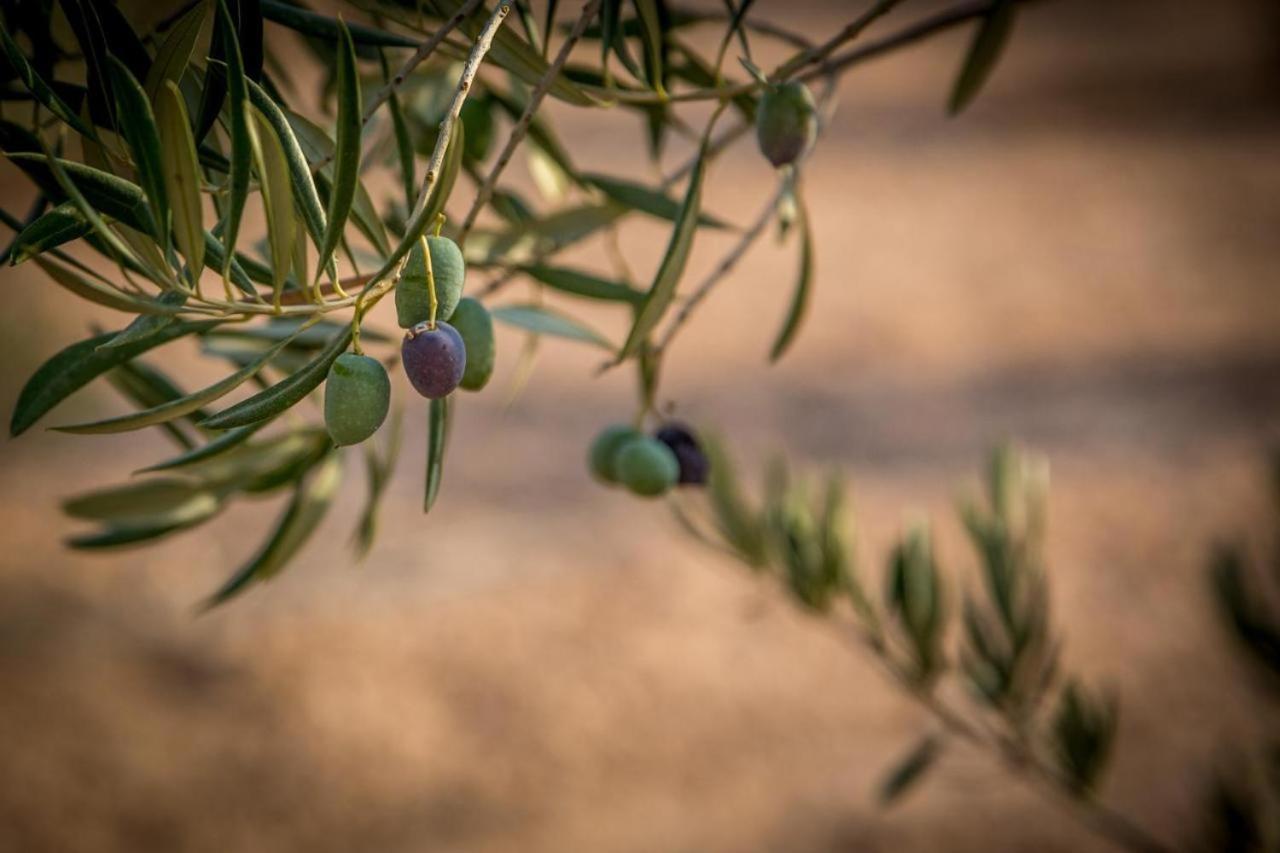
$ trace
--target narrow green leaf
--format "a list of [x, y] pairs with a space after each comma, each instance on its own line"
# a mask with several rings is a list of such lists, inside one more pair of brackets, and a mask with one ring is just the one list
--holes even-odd
[[435, 222], [438, 215], [443, 212], [448, 199], [454, 188], [462, 164], [465, 145], [465, 127], [461, 121], [454, 123], [450, 142], [446, 150], [440, 173], [432, 187], [431, 196], [424, 210], [424, 221], [429, 224]]
[[117, 108], [117, 126], [129, 144], [139, 180], [149, 203], [155, 226], [154, 235], [166, 252], [170, 236], [170, 211], [162, 157], [161, 140], [151, 105], [143, 89], [124, 64], [110, 55], [107, 62], [108, 72]]
[[203, 208], [200, 193], [200, 169], [189, 119], [181, 94], [173, 82], [165, 81], [156, 99], [156, 115], [162, 147], [162, 171], [163, 185], [172, 206], [173, 230], [178, 249], [187, 262], [188, 276], [194, 288], [197, 284], [204, 262], [206, 244], [203, 223]]
[[539, 334], [548, 335], [597, 345], [609, 351], [614, 349], [610, 341], [602, 335], [574, 318], [539, 305], [529, 304], [527, 305], [507, 305], [492, 309], [491, 313], [494, 319], [513, 326]]
[[[393, 87], [387, 100], [387, 108], [392, 120], [392, 126], [399, 164], [402, 183], [408, 208], [412, 208], [415, 200], [417, 182], [416, 181], [413, 144], [398, 94]], [[379, 52], [379, 56], [384, 86], [390, 86], [391, 73], [384, 50]], [[478, 103], [474, 97], [464, 104]]]
[[390, 418], [384, 452], [379, 453], [373, 441], [364, 443], [368, 495], [353, 537], [353, 546], [358, 559], [362, 559], [371, 548], [376, 535], [378, 515], [382, 499], [399, 455], [402, 436], [402, 421], [401, 412], [398, 407]]
[[153, 300], [135, 296], [81, 275], [67, 267], [42, 257], [37, 257], [32, 260], [57, 284], [81, 298], [110, 309], [133, 314], [173, 314], [175, 310]]
[[177, 469], [212, 459], [239, 446], [258, 431], [270, 423], [270, 419], [229, 430], [207, 443], [180, 455], [144, 468], [134, 473], [143, 473]]
[[646, 50], [645, 62], [646, 74], [650, 85], [656, 92], [663, 92], [664, 69], [663, 65], [664, 43], [665, 36], [662, 24], [662, 18], [656, 0], [633, 0], [642, 28], [642, 36]]
[[449, 397], [431, 399], [429, 407], [427, 459], [423, 512], [430, 512], [438, 495], [442, 480], [444, 457], [447, 443], [451, 404]]
[[704, 138], [697, 162], [690, 176], [688, 188], [663, 259], [644, 303], [638, 311], [633, 327], [619, 355], [622, 360], [635, 354], [659, 321], [672, 301], [692, 247], [700, 207], [702, 183], [705, 172], [708, 141]]
[[333, 449], [332, 441], [324, 428], [302, 427], [261, 441], [249, 443], [231, 452], [184, 467], [182, 473], [218, 489], [233, 489], [253, 494], [263, 494], [291, 484], [307, 473]]
[[272, 417], [298, 403], [323, 382], [332, 363], [345, 351], [351, 340], [350, 327], [345, 327], [341, 332], [335, 335], [326, 347], [301, 369], [280, 382], [239, 403], [212, 416], [201, 423], [202, 427], [210, 429], [223, 429], [242, 426]]
[[82, 549], [100, 549], [152, 540], [196, 525], [216, 515], [223, 505], [220, 497], [200, 484], [187, 480], [160, 478], [95, 491], [69, 499], [63, 505], [64, 511], [72, 517], [102, 522], [107, 525], [101, 532], [69, 538], [68, 545]]
[[179, 84], [192, 55], [197, 40], [208, 14], [210, 4], [203, 0], [196, 4], [174, 23], [161, 43], [145, 80], [144, 89], [153, 103], [157, 102], [167, 83]]
[[203, 389], [153, 407], [121, 416], [92, 422], [52, 427], [57, 431], [79, 434], [102, 434], [132, 431], [167, 422], [191, 413], [204, 406], [221, 398], [255, 375], [288, 344], [288, 340], [278, 343], [256, 360], [221, 380]]
[[49, 84], [34, 70], [10, 35], [8, 27], [0, 25], [0, 46], [9, 64], [32, 96], [58, 118], [88, 138], [97, 140], [95, 130], [80, 119], [76, 112], [60, 98]]
[[231, 158], [227, 204], [223, 218], [222, 241], [227, 250], [223, 262], [222, 273], [225, 281], [230, 277], [230, 264], [237, 240], [250, 182], [253, 155], [245, 108], [248, 102], [248, 94], [244, 64], [235, 27], [225, 0], [218, 0], [218, 6], [215, 29], [220, 32], [225, 49], [229, 127], [231, 142]]
[[69, 547], [81, 550], [100, 550], [154, 541], [198, 525], [216, 516], [224, 506], [217, 496], [206, 493], [202, 493], [155, 516], [144, 520], [109, 526], [99, 532], [70, 537], [65, 541]]
[[[322, 245], [326, 228], [326, 215], [306, 156], [290, 120], [272, 98], [257, 84], [250, 81], [248, 87], [251, 103], [266, 119], [274, 131], [283, 150], [289, 174], [294, 199], [307, 230], [317, 248]], [[336, 276], [336, 272], [330, 267], [331, 275]]]
[[[143, 314], [132, 321], [120, 332], [101, 347], [108, 348], [121, 346], [145, 338], [176, 321], [176, 316], [168, 314]], [[187, 294], [178, 290], [171, 290], [160, 294], [155, 301], [159, 305], [176, 310], [185, 305]]]
[[283, 148], [271, 125], [261, 112], [246, 103], [245, 109], [251, 113], [248, 123], [264, 211], [267, 223], [273, 282], [273, 295], [277, 306], [292, 264], [295, 218], [289, 168]]
[[[667, 221], [676, 222], [682, 210], [682, 204], [664, 193], [639, 184], [603, 174], [583, 173], [581, 179], [600, 190], [611, 199], [627, 207]], [[699, 225], [720, 229], [725, 229], [731, 227], [721, 219], [705, 214], [700, 214], [697, 219]]]
[[103, 373], [157, 346], [190, 334], [204, 332], [217, 326], [222, 321], [213, 320], [197, 322], [178, 322], [148, 337], [130, 344], [101, 350], [101, 345], [111, 340], [118, 332], [104, 333], [76, 343], [62, 350], [39, 367], [20, 392], [10, 423], [10, 434], [15, 437], [25, 431], [61, 401]]
[[337, 135], [333, 183], [329, 193], [326, 227], [320, 247], [316, 280], [320, 278], [320, 270], [327, 266], [340, 240], [355, 197], [361, 153], [362, 99], [354, 46], [350, 33], [344, 25], [340, 25], [340, 43], [338, 53], [336, 74], [338, 91]]
[[323, 464], [309, 477], [296, 487], [293, 498], [273, 533], [258, 553], [242, 567], [204, 603], [203, 609], [207, 610], [225, 602], [254, 582], [268, 579], [278, 574], [306, 543], [325, 516], [340, 484], [342, 471], [340, 454], [331, 453]]
[[645, 299], [645, 293], [620, 282], [605, 279], [574, 269], [535, 264], [520, 267], [520, 270], [540, 282], [557, 290], [574, 295], [593, 299], [637, 305]]
[[776, 362], [787, 351], [799, 329], [807, 312], [811, 295], [813, 271], [813, 240], [808, 213], [802, 202], [799, 202], [798, 228], [801, 245], [798, 277], [786, 318], [770, 352], [770, 362]]
[[348, 23], [278, 0], [261, 0], [261, 8], [263, 16], [274, 23], [284, 26], [306, 36], [331, 41], [340, 41], [343, 27], [347, 29], [353, 42], [362, 46], [416, 48], [419, 42], [405, 36], [357, 23]]
[[99, 3], [87, 3], [82, 0], [60, 0], [60, 6], [78, 43], [85, 67], [86, 100], [85, 106], [96, 124], [114, 126], [116, 118], [106, 64], [108, 53], [105, 29], [100, 19]]
[[884, 778], [880, 785], [879, 796], [881, 803], [887, 805], [897, 800], [919, 781], [940, 755], [942, 743], [936, 736], [928, 735], [921, 739], [903, 758], [898, 761]]
[[[80, 163], [58, 158], [57, 163], [92, 207], [106, 216], [148, 233], [153, 230], [153, 220], [142, 189], [134, 183]], [[68, 198], [68, 194], [59, 182], [50, 164], [51, 160], [42, 153], [7, 153], [8, 158], [34, 181], [46, 194], [60, 202]]]
[[968, 106], [994, 70], [1010, 34], [1014, 20], [1016, 3], [1012, 0], [997, 0], [978, 25], [972, 42], [950, 96], [948, 110], [951, 115], [956, 115]]
[[91, 233], [92, 227], [78, 212], [74, 204], [65, 202], [45, 212], [18, 233], [11, 248], [10, 263], [15, 265]]

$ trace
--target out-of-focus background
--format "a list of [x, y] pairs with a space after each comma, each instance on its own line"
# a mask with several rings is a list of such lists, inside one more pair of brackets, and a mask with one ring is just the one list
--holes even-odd
[[[621, 371], [595, 379], [596, 352], [548, 340], [525, 394], [503, 407], [520, 337], [505, 333], [494, 385], [458, 408], [443, 494], [430, 518], [420, 514], [425, 414], [399, 379], [408, 436], [373, 553], [354, 566], [347, 545], [364, 486], [353, 455], [344, 496], [323, 531], [285, 575], [204, 616], [192, 607], [253, 551], [280, 508], [253, 504], [159, 547], [94, 556], [65, 550], [59, 540], [78, 529], [58, 513], [59, 496], [123, 478], [167, 449], [159, 433], [83, 439], [38, 431], [0, 444], [0, 842], [5, 850], [1088, 850], [1101, 844], [986, 758], [957, 746], [920, 789], [887, 811], [873, 801], [880, 775], [931, 723], [831, 626], [797, 612], [781, 592], [681, 536], [664, 509], [590, 483], [582, 459], [594, 431], [630, 411], [633, 377]], [[1196, 825], [1203, 783], [1227, 745], [1259, 727], [1263, 712], [1207, 598], [1204, 568], [1212, 539], [1257, 531], [1266, 506], [1263, 453], [1280, 435], [1280, 14], [1271, 2], [1078, 1], [1027, 6], [1003, 62], [976, 104], [957, 121], [944, 118], [945, 95], [971, 34], [963, 29], [857, 69], [841, 85], [839, 111], [805, 170], [818, 247], [814, 310], [792, 354], [770, 369], [765, 357], [793, 281], [794, 250], [765, 243], [716, 291], [671, 352], [663, 394], [684, 418], [717, 426], [751, 465], [780, 449], [803, 465], [843, 465], [854, 479], [863, 570], [879, 573], [887, 544], [913, 513], [935, 517], [943, 565], [961, 578], [975, 567], [950, 512], [955, 494], [972, 487], [987, 447], [1011, 437], [1049, 455], [1053, 468], [1050, 556], [1055, 612], [1069, 667], [1122, 696], [1120, 744], [1102, 796], [1171, 841]], [[7, 411], [34, 366], [108, 316], [86, 310], [28, 266], [3, 272], [0, 407]], [[634, 117], [554, 108], [562, 135], [581, 166], [650, 178]], [[744, 224], [767, 197], [772, 176], [749, 140], [713, 167], [707, 197], [712, 211]], [[751, 13], [823, 38], [864, 4], [760, 0]], [[643, 278], [656, 266], [665, 231], [642, 223], [627, 230], [622, 249]], [[104, 384], [65, 404], [55, 421], [124, 409]], [[194, 387], [214, 375], [181, 345], [159, 357]], [[733, 240], [704, 231], [686, 281], [696, 282]], [[8, 165], [0, 168], [5, 207], [25, 210], [29, 187]], [[875, 32], [887, 32], [937, 4], [907, 2]], [[625, 318], [591, 310], [585, 314], [616, 337]]]

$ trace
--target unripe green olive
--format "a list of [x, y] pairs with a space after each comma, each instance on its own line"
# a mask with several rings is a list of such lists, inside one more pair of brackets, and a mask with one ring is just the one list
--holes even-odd
[[811, 94], [802, 82], [792, 81], [765, 90], [758, 107], [756, 126], [758, 143], [762, 153], [776, 167], [792, 164], [802, 158], [813, 144], [817, 135], [817, 109]]
[[678, 458], [668, 446], [653, 438], [643, 437], [626, 442], [617, 452], [614, 463], [615, 470], [621, 482], [633, 493], [643, 496], [656, 496], [666, 493], [676, 484], [680, 472]]
[[[446, 237], [430, 236], [425, 239], [429, 247], [438, 305], [436, 319], [446, 321], [450, 319], [461, 297], [465, 275], [465, 262], [458, 244]], [[395, 303], [400, 327], [408, 329], [430, 319], [430, 299], [424, 254], [419, 241], [413, 246], [395, 287]]]
[[324, 403], [325, 425], [335, 445], [342, 446], [360, 443], [376, 432], [386, 418], [390, 400], [390, 382], [386, 371], [380, 362], [368, 356], [345, 353], [337, 358], [330, 368], [325, 386]]
[[594, 476], [603, 483], [614, 484], [620, 480], [615, 467], [616, 456], [623, 445], [645, 436], [641, 432], [632, 426], [624, 424], [616, 424], [605, 428], [592, 443], [589, 453], [589, 467]]
[[467, 297], [460, 300], [450, 321], [463, 340], [466, 351], [466, 363], [460, 387], [470, 391], [479, 391], [485, 387], [493, 373], [496, 351], [493, 321], [487, 309], [476, 299]]

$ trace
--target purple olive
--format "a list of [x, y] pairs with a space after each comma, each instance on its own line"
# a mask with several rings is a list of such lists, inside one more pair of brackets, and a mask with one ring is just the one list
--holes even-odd
[[465, 371], [466, 357], [465, 345], [459, 333], [446, 322], [438, 322], [433, 330], [427, 322], [416, 324], [407, 332], [402, 344], [402, 361], [405, 372], [414, 388], [424, 397], [435, 399], [446, 397], [459, 385]]
[[675, 455], [679, 465], [678, 483], [684, 485], [701, 485], [706, 483], [709, 473], [710, 463], [696, 436], [690, 428], [678, 422], [668, 422], [658, 429], [655, 434], [656, 439], [669, 447]]

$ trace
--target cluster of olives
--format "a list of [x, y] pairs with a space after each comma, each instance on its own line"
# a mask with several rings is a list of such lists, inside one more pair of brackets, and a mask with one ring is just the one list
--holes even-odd
[[589, 466], [596, 478], [607, 485], [620, 484], [639, 496], [652, 497], [664, 494], [677, 485], [701, 485], [706, 482], [709, 471], [709, 462], [694, 433], [682, 424], [672, 422], [661, 426], [651, 438], [635, 427], [621, 424], [609, 426], [598, 435], [590, 448]]
[[758, 145], [765, 157], [777, 168], [794, 164], [806, 154], [815, 142], [818, 130], [817, 111], [813, 97], [803, 83], [792, 81], [766, 87], [758, 106], [756, 128]]
[[[478, 392], [489, 382], [495, 364], [495, 344], [492, 317], [478, 300], [462, 297], [466, 267], [460, 247], [447, 237], [431, 236], [411, 251], [395, 287], [395, 300], [399, 325], [407, 330], [401, 348], [402, 365], [411, 384], [424, 397], [439, 400], [459, 388]], [[390, 382], [383, 364], [370, 356], [345, 352], [332, 364], [325, 385], [325, 423], [336, 446], [360, 443], [375, 433], [387, 416], [390, 400]], [[434, 284], [436, 309], [432, 319], [427, 252], [430, 256], [431, 280]]]

